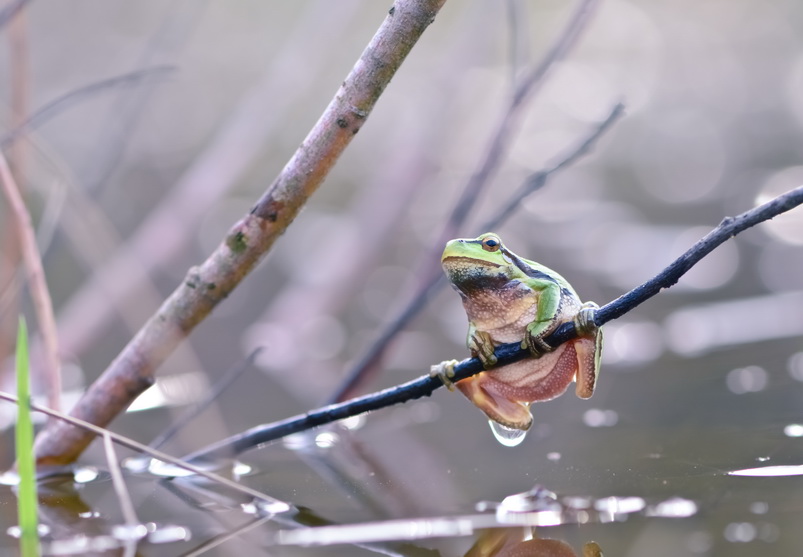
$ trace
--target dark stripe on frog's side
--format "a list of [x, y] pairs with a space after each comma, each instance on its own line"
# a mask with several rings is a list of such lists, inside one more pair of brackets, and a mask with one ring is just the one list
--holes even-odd
[[507, 249], [503, 248], [503, 253], [512, 260], [517, 267], [524, 273], [530, 277], [541, 280], [547, 280], [559, 285], [559, 283], [554, 277], [549, 275], [534, 268], [523, 261], [518, 257]]

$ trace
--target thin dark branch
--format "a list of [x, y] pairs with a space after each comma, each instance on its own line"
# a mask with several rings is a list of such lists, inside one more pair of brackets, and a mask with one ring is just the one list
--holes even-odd
[[[331, 403], [339, 402], [346, 398], [366, 373], [377, 361], [391, 340], [407, 325], [409, 321], [421, 311], [445, 283], [444, 275], [439, 272], [426, 278], [416, 294], [384, 328], [368, 349], [356, 363], [339, 389], [330, 400]], [[511, 216], [520, 205], [521, 201], [547, 183], [551, 176], [570, 165], [589, 152], [604, 133], [608, 131], [624, 112], [624, 104], [618, 103], [613, 108], [606, 119], [594, 127], [589, 135], [584, 138], [556, 163], [549, 167], [533, 174], [527, 178], [510, 198], [504, 203], [499, 211], [481, 227], [481, 233], [493, 228]], [[444, 244], [449, 238], [438, 245]]]
[[171, 66], [155, 66], [155, 67], [143, 69], [120, 75], [87, 85], [68, 92], [44, 105], [13, 130], [0, 137], [0, 148], [5, 149], [20, 136], [33, 129], [77, 103], [90, 98], [95, 94], [122, 85], [132, 84], [147, 79], [173, 72], [175, 68]]
[[[261, 444], [359, 414], [427, 396], [442, 385], [440, 378], [423, 376], [406, 383], [375, 393], [356, 398], [343, 403], [331, 405], [280, 421], [256, 427], [208, 446], [185, 457], [188, 462], [206, 462], [234, 456]], [[803, 204], [803, 185], [751, 210], [734, 217], [727, 217], [714, 229], [652, 279], [600, 308], [596, 314], [595, 323], [600, 326], [627, 313], [662, 290], [671, 287], [694, 265], [724, 242], [747, 229]], [[506, 365], [528, 357], [530, 353], [517, 342], [498, 346], [494, 353], [498, 359], [498, 366]], [[464, 379], [482, 371], [484, 367], [476, 357], [460, 361], [455, 367], [455, 381]], [[555, 347], [577, 336], [572, 323], [565, 323], [545, 339], [548, 344]]]
[[624, 113], [625, 108], [624, 104], [620, 102], [613, 107], [606, 118], [595, 127], [588, 136], [568, 151], [566, 155], [550, 167], [534, 173], [527, 177], [519, 187], [494, 216], [489, 219], [480, 227], [482, 232], [490, 231], [505, 221], [520, 207], [523, 200], [546, 184], [551, 175], [573, 164], [580, 158], [589, 153], [601, 136], [605, 134]]
[[[466, 220], [480, 194], [498, 168], [514, 137], [521, 113], [525, 106], [525, 101], [533, 95], [544, 82], [545, 77], [555, 64], [564, 58], [575, 45], [591, 18], [598, 0], [580, 0], [575, 11], [548, 51], [541, 60], [516, 86], [507, 108], [491, 140], [485, 156], [478, 169], [471, 177], [447, 222], [440, 239], [444, 243], [455, 236], [458, 230]], [[440, 248], [433, 251], [431, 259], [437, 262], [440, 258]]]
[[542, 84], [550, 69], [567, 55], [585, 29], [599, 0], [581, 0], [572, 16], [549, 50], [537, 66], [532, 69], [516, 86], [509, 105], [495, 133], [487, 150], [486, 155], [478, 170], [471, 177], [447, 224], [445, 232], [446, 239], [452, 238], [460, 224], [464, 222], [475, 202], [479, 193], [499, 166], [514, 136], [514, 128], [518, 123], [520, 112], [523, 108], [528, 97], [532, 96]]
[[[513, 139], [525, 102], [538, 88], [552, 66], [566, 56], [584, 30], [599, 0], [580, 0], [576, 10], [542, 60], [516, 85], [509, 103], [496, 128], [479, 166], [469, 179], [453, 209], [440, 235], [433, 245], [440, 246], [457, 234], [483, 190], [499, 167]], [[401, 307], [357, 362], [346, 374], [344, 380], [329, 401], [333, 403], [340, 402], [353, 394], [357, 386], [374, 367], [390, 342], [425, 305], [430, 296], [437, 291], [442, 275], [439, 267], [440, 247], [432, 250], [423, 257], [422, 270], [418, 274], [422, 279], [407, 303]]]

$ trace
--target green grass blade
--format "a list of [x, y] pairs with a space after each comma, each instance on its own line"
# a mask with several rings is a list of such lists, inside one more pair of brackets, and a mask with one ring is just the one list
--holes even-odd
[[34, 557], [39, 555], [37, 497], [33, 445], [34, 439], [30, 408], [29, 365], [27, 330], [24, 318], [20, 316], [16, 350], [16, 370], [18, 405], [18, 414], [16, 426], [16, 454], [19, 477], [18, 496], [18, 512], [21, 531], [20, 544], [20, 552], [23, 557]]

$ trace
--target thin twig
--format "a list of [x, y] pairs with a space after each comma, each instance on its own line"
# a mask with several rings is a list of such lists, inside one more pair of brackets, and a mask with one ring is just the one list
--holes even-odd
[[253, 350], [245, 359], [238, 362], [227, 370], [214, 384], [208, 391], [204, 397], [173, 420], [169, 427], [150, 442], [149, 446], [156, 449], [160, 447], [191, 421], [201, 413], [248, 369], [252, 366], [255, 359], [263, 349], [261, 347]]
[[16, 234], [20, 242], [20, 248], [28, 275], [30, 292], [33, 300], [40, 332], [45, 342], [45, 361], [47, 382], [48, 404], [55, 409], [60, 409], [61, 384], [60, 365], [58, 351], [57, 331], [52, 304], [30, 215], [4, 156], [0, 150], [0, 184], [7, 199], [17, 227]]
[[[184, 281], [168, 298], [78, 402], [71, 414], [95, 424], [106, 425], [152, 384], [156, 370], [194, 328], [250, 273], [289, 225], [309, 198], [317, 189], [366, 120], [383, 91], [419, 38], [433, 20], [445, 0], [397, 0], [382, 24], [322, 115], [285, 167], [248, 214], [233, 226], [223, 241], [203, 264], [190, 269]], [[38, 461], [42, 464], [63, 464], [73, 462], [93, 439], [86, 432], [61, 422], [50, 424], [38, 437], [36, 447]]]
[[[424, 308], [432, 297], [446, 284], [443, 274], [439, 272], [426, 280], [412, 299], [382, 330], [372, 344], [356, 363], [337, 392], [329, 401], [334, 404], [341, 401], [350, 393], [379, 358], [391, 340], [406, 326], [408, 322]], [[483, 224], [480, 231], [484, 232], [497, 226], [506, 219], [519, 207], [522, 200], [545, 185], [552, 175], [569, 166], [591, 150], [601, 136], [608, 131], [624, 112], [624, 104], [618, 103], [612, 109], [607, 118], [595, 126], [588, 135], [568, 151], [566, 155], [553, 165], [529, 176], [493, 217]]]
[[[587, 25], [599, 0], [580, 0], [574, 13], [551, 47], [542, 59], [515, 87], [509, 103], [496, 128], [483, 159], [466, 184], [438, 238], [433, 242], [433, 246], [441, 246], [454, 237], [465, 221], [481, 193], [500, 166], [514, 137], [526, 101], [539, 88], [550, 69], [568, 54]], [[354, 394], [358, 385], [376, 364], [391, 341], [421, 309], [432, 294], [437, 291], [442, 275], [439, 268], [440, 247], [431, 250], [422, 259], [421, 281], [407, 303], [401, 307], [351, 369], [346, 372], [344, 380], [329, 400], [333, 403], [341, 401]]]
[[444, 231], [444, 238], [451, 239], [455, 235], [458, 225], [463, 222], [470, 212], [478, 196], [479, 192], [499, 167], [514, 137], [514, 131], [520, 120], [520, 111], [525, 107], [525, 101], [533, 95], [543, 83], [546, 76], [556, 63], [564, 59], [574, 46], [590, 21], [599, 0], [580, 0], [575, 11], [556, 40], [540, 62], [518, 84], [514, 91], [509, 105], [499, 123], [480, 166], [470, 179], [461, 198], [456, 205]]
[[[443, 385], [439, 378], [427, 375], [388, 389], [353, 399], [343, 403], [331, 405], [273, 423], [255, 427], [242, 433], [212, 444], [185, 457], [189, 462], [208, 462], [237, 455], [254, 447], [286, 436], [367, 412], [429, 395]], [[627, 313], [662, 290], [671, 287], [694, 265], [724, 242], [747, 229], [803, 204], [803, 185], [753, 209], [734, 217], [727, 217], [714, 229], [652, 279], [602, 307], [596, 312], [595, 323], [600, 326]], [[497, 366], [507, 365], [530, 356], [529, 351], [521, 348], [520, 343], [511, 343], [498, 346], [494, 353], [498, 360]], [[482, 364], [477, 358], [468, 358], [455, 365], [454, 382], [484, 371]], [[544, 340], [554, 348], [577, 336], [573, 323], [565, 323]]]
[[24, 134], [32, 130], [76, 103], [89, 99], [96, 93], [103, 92], [120, 85], [134, 83], [146, 79], [173, 72], [175, 68], [171, 66], [155, 66], [155, 67], [143, 69], [120, 75], [77, 88], [64, 94], [44, 105], [13, 129], [0, 138], [0, 148], [6, 148]]
[[[148, 447], [134, 440], [84, 421], [46, 407], [31, 403], [31, 410], [43, 413], [49, 416], [68, 423], [74, 427], [86, 430], [91, 437], [108, 435], [114, 442], [137, 452], [149, 455], [156, 460], [167, 463], [225, 486], [233, 490], [244, 494], [269, 504], [271, 509], [279, 509], [285, 506], [290, 509], [289, 504], [222, 476], [208, 471], [165, 453]], [[13, 403], [18, 404], [17, 397], [0, 390], [0, 399], [6, 400]]]
[[[121, 161], [132, 138], [136, 136], [137, 126], [147, 119], [141, 117], [145, 107], [157, 87], [145, 87], [146, 82], [133, 82], [131, 87], [119, 89], [111, 105], [106, 112], [108, 116], [102, 119], [103, 124], [93, 146], [86, 149], [89, 155], [87, 172], [83, 173], [82, 188], [88, 195], [98, 196], [98, 192], [102, 187], [113, 183], [112, 176]], [[172, 64], [179, 59], [179, 51], [187, 42], [202, 18], [202, 14], [208, 6], [209, 1], [184, 0], [169, 3], [168, 10], [154, 34], [146, 39], [142, 50], [132, 66], [144, 68], [153, 66], [158, 60]]]
[[601, 136], [609, 130], [624, 113], [625, 105], [620, 102], [613, 107], [606, 118], [595, 127], [588, 136], [583, 139], [567, 152], [558, 162], [547, 168], [534, 173], [527, 177], [518, 188], [499, 209], [496, 214], [483, 223], [480, 228], [482, 232], [492, 230], [509, 218], [513, 213], [521, 207], [521, 202], [530, 195], [545, 185], [551, 175], [574, 164], [581, 157], [589, 153]]
[[[128, 490], [126, 486], [113, 443], [112, 439], [107, 432], [103, 434], [103, 445], [113, 485], [121, 510], [126, 526], [132, 529], [139, 525], [139, 522]], [[132, 557], [136, 552], [136, 539], [127, 539], [125, 545], [125, 550], [124, 557]]]
[[[11, 124], [12, 128], [19, 126], [25, 119], [29, 113], [30, 91], [30, 61], [29, 32], [27, 12], [22, 10], [12, 20], [8, 29], [8, 36], [10, 60], [9, 59], [11, 83]], [[8, 158], [10, 167], [20, 183], [25, 183], [25, 173], [28, 150], [26, 145], [18, 144], [9, 153]]]

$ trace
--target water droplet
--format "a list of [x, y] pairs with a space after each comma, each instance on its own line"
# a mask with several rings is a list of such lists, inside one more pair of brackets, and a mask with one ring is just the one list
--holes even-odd
[[508, 447], [513, 447], [521, 444], [526, 436], [526, 431], [507, 427], [492, 420], [489, 420], [489, 424], [496, 440], [502, 445]]

